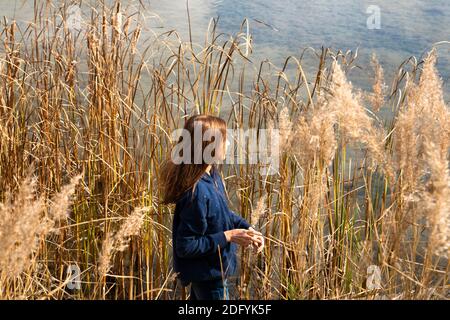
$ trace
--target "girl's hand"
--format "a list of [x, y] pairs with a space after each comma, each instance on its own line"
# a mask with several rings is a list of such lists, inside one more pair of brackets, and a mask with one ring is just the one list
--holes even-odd
[[264, 247], [264, 238], [261, 233], [261, 232], [256, 231], [254, 228], [250, 227], [248, 230], [252, 233], [253, 233], [254, 240], [252, 244], [253, 248], [254, 248], [257, 250], [257, 254], [261, 253]]
[[233, 242], [244, 247], [246, 247], [250, 245], [255, 241], [256, 241], [255, 237], [252, 232], [252, 231], [245, 229], [231, 229], [233, 230], [228, 230], [224, 232], [227, 242]]

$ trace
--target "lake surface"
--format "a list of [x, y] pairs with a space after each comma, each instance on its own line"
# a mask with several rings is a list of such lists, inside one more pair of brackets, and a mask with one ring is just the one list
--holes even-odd
[[[254, 0], [250, 1], [234, 0], [189, 0], [189, 7], [194, 42], [202, 43], [211, 18], [219, 17], [218, 31], [227, 34], [237, 33], [243, 20], [248, 19], [253, 40], [253, 51], [251, 58], [256, 67], [262, 59], [267, 59], [280, 67], [288, 55], [299, 56], [303, 49], [310, 47], [318, 49], [322, 46], [345, 51], [359, 49], [358, 65], [368, 69], [371, 53], [376, 53], [385, 70], [387, 83], [390, 84], [398, 66], [406, 59], [413, 55], [419, 58], [437, 42], [450, 41], [450, 0], [402, 0], [396, 1], [338, 0], [318, 0], [312, 1], [290, 0]], [[188, 24], [185, 0], [141, 0], [144, 10], [138, 1], [130, 1], [124, 3], [147, 17], [148, 24], [154, 32], [161, 33], [166, 30], [175, 29], [188, 41]], [[26, 21], [32, 18], [33, 0], [0, 0], [0, 15], [19, 21]], [[447, 102], [449, 95], [450, 59], [450, 44], [442, 44], [437, 46], [439, 60], [438, 67], [444, 82], [444, 89]], [[359, 88], [370, 89], [370, 75], [363, 70], [355, 69], [349, 77]], [[367, 21], [373, 12], [366, 12], [372, 4], [379, 7], [380, 29], [368, 29]], [[306, 70], [314, 71], [317, 61], [310, 52], [305, 58]], [[53, 1], [56, 5], [61, 2]]]
[[[312, 1], [290, 0], [254, 0], [250, 1], [234, 0], [189, 0], [189, 7], [195, 40], [200, 41], [211, 17], [220, 17], [218, 31], [231, 34], [237, 32], [243, 19], [249, 19], [251, 32], [253, 37], [253, 57], [256, 61], [267, 58], [280, 67], [288, 55], [299, 56], [304, 48], [311, 47], [319, 49], [323, 46], [345, 51], [359, 49], [359, 64], [363, 67], [367, 67], [372, 53], [376, 53], [385, 70], [388, 84], [400, 63], [411, 56], [419, 57], [432, 48], [433, 44], [442, 41], [450, 41], [450, 0], [402, 0], [396, 1], [336, 0], [318, 0]], [[187, 27], [186, 1], [150, 1], [151, 8], [163, 19], [161, 25], [185, 32]], [[445, 82], [445, 92], [449, 92], [450, 62], [450, 43], [437, 46], [439, 59], [438, 66], [441, 76]], [[372, 12], [367, 13], [370, 5], [377, 5], [380, 10], [380, 29], [369, 29], [366, 23]], [[367, 90], [370, 82], [367, 72], [356, 71], [352, 78], [357, 85]]]

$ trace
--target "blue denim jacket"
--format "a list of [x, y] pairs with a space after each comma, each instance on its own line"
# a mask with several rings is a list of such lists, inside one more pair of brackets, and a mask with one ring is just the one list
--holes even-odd
[[235, 273], [236, 269], [236, 243], [227, 243], [224, 231], [237, 228], [249, 229], [250, 225], [246, 220], [229, 209], [222, 180], [216, 168], [212, 168], [211, 175], [205, 172], [198, 182], [194, 190], [189, 190], [177, 201], [174, 215], [172, 232], [174, 269], [182, 283], [186, 285], [191, 282], [224, 278]]

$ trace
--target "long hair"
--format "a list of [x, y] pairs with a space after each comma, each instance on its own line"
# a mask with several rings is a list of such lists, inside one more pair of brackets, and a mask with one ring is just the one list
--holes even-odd
[[[225, 150], [226, 134], [226, 122], [222, 119], [215, 116], [202, 114], [190, 117], [185, 123], [183, 132], [189, 136], [187, 140], [185, 135], [181, 135], [176, 145], [172, 147], [165, 160], [160, 171], [160, 190], [162, 197], [160, 203], [165, 204], [175, 203], [187, 190], [194, 189], [198, 181], [205, 172], [207, 168], [210, 164], [215, 166], [215, 162], [207, 159], [203, 156], [206, 150], [212, 150], [211, 155], [216, 159], [223, 156]], [[182, 145], [182, 153], [187, 150], [190, 154], [183, 154], [180, 161], [173, 161], [174, 153]], [[201, 132], [201, 138], [194, 132]], [[208, 135], [212, 136], [208, 141]], [[180, 154], [175, 155], [180, 157]]]

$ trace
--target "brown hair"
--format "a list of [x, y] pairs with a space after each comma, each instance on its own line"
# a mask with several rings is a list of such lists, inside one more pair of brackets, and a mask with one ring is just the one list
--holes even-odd
[[[205, 148], [212, 143], [216, 143], [216, 147], [220, 142], [220, 146], [224, 152], [226, 137], [226, 122], [220, 118], [215, 116], [202, 114], [190, 117], [185, 123], [184, 128], [190, 134], [191, 142], [189, 146], [192, 161], [188, 163], [183, 163], [177, 164], [172, 161], [172, 149], [168, 154], [160, 172], [160, 190], [162, 197], [161, 204], [166, 204], [175, 203], [184, 193], [192, 188], [194, 189], [198, 181], [205, 172], [208, 166], [214, 163], [207, 163], [202, 155], [201, 161], [194, 161], [195, 156], [199, 151], [203, 155]], [[213, 130], [209, 132], [215, 132], [220, 133], [223, 141], [210, 141], [203, 139], [197, 142], [194, 132], [196, 125], [201, 125], [201, 132], [203, 136], [207, 130]], [[182, 141], [184, 137], [180, 136], [177, 144], [179, 145]], [[213, 151], [215, 154], [217, 147]]]

